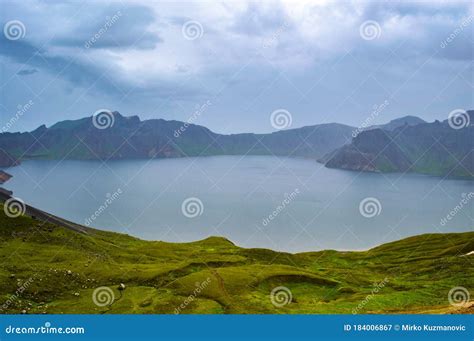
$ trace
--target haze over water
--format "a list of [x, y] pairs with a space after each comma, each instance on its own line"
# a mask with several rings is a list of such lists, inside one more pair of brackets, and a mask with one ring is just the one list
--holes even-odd
[[[365, 249], [387, 242], [422, 233], [460, 232], [473, 231], [474, 200], [470, 201], [444, 225], [440, 222], [463, 200], [463, 195], [473, 191], [473, 182], [410, 174], [384, 174], [362, 173], [328, 169], [312, 160], [263, 156], [218, 156], [212, 157], [148, 160], [111, 161], [106, 163], [98, 161], [25, 161], [20, 166], [7, 169], [14, 177], [3, 186], [14, 191], [14, 195], [31, 205], [84, 225], [89, 217], [96, 215], [91, 227], [125, 233], [144, 239], [183, 242], [198, 240], [212, 235], [225, 237], [240, 246], [265, 248], [294, 252], [326, 249], [355, 250]], [[376, 198], [380, 203], [375, 216], [367, 218], [360, 213], [359, 203], [366, 198]], [[188, 198], [198, 198], [202, 203], [202, 208], [197, 204], [197, 217], [187, 217], [182, 210], [182, 204]], [[98, 214], [94, 214], [108, 200], [107, 208]], [[188, 216], [196, 214], [191, 207]]]

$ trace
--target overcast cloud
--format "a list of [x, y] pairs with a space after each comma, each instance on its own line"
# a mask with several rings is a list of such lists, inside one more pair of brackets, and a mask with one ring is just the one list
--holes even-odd
[[407, 2], [329, 1], [198, 2], [120, 1], [7, 1], [0, 3], [0, 22], [4, 30], [15, 20], [21, 22], [19, 38], [4, 31], [0, 38], [1, 79], [0, 125], [8, 122], [21, 106], [32, 100], [34, 104], [16, 122], [10, 131], [31, 130], [44, 123], [50, 125], [60, 120], [89, 116], [101, 107], [116, 110], [125, 115], [138, 115], [142, 118], [188, 119], [196, 108], [210, 100], [213, 104], [194, 121], [217, 132], [273, 132], [269, 117], [274, 110], [284, 108], [292, 114], [292, 127], [328, 122], [338, 122], [358, 126], [376, 106], [388, 99], [389, 105], [378, 115], [376, 123], [383, 123], [403, 115], [416, 115], [428, 120], [445, 119], [450, 111], [460, 108], [474, 109], [474, 11], [472, 1]]

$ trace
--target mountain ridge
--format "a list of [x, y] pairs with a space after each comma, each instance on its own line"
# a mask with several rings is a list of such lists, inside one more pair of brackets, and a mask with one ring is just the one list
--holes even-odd
[[30, 132], [0, 134], [0, 147], [19, 159], [34, 159], [39, 158], [54, 159], [58, 158], [81, 159], [114, 159], [174, 157], [220, 155], [269, 155], [315, 157], [324, 155], [328, 151], [343, 145], [350, 140], [351, 133], [354, 128], [343, 124], [331, 123], [278, 131], [268, 134], [243, 133], [226, 135], [216, 133], [203, 126], [174, 120], [154, 119], [140, 121], [138, 116], [126, 117], [115, 111], [111, 119], [113, 124], [105, 129], [98, 129], [94, 124], [92, 117], [57, 122], [49, 128], [43, 125]]
[[468, 122], [474, 122], [474, 110], [466, 111], [465, 121], [467, 126], [458, 127], [448, 120], [429, 123], [421, 123], [413, 126], [407, 125], [391, 130], [374, 129], [363, 131], [354, 138], [350, 144], [341, 147], [322, 158], [328, 168], [335, 168], [359, 171], [386, 172], [411, 172], [441, 176], [446, 176], [474, 178], [474, 125]]
[[[338, 123], [326, 123], [276, 131], [269, 133], [248, 133], [222, 134], [216, 133], [204, 126], [186, 122], [157, 118], [142, 120], [137, 115], [124, 116], [118, 112], [104, 112], [96, 116], [58, 122], [49, 127], [42, 125], [30, 132], [0, 133], [0, 167], [16, 166], [21, 160], [36, 159], [70, 159], [85, 160], [140, 159], [221, 155], [270, 155], [312, 158], [321, 162], [330, 168], [338, 168], [350, 170], [381, 172], [392, 171], [412, 171], [413, 160], [405, 154], [407, 149], [411, 149], [419, 143], [416, 139], [417, 131], [437, 122], [429, 123], [416, 116], [405, 116], [392, 120], [385, 124], [358, 128]], [[402, 150], [389, 142], [397, 135], [398, 129], [407, 129], [415, 132], [406, 140], [414, 146], [409, 146], [402, 141], [398, 143], [406, 146]], [[415, 169], [414, 172], [442, 175], [442, 171], [436, 170], [432, 171]], [[466, 138], [464, 143], [470, 144]], [[469, 163], [467, 169], [471, 169]]]

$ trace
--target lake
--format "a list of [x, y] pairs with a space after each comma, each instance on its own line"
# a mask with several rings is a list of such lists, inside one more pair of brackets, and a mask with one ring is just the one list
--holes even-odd
[[144, 160], [98, 161], [25, 161], [19, 166], [6, 170], [14, 177], [3, 186], [14, 191], [14, 195], [31, 205], [75, 222], [106, 230], [126, 233], [143, 239], [186, 242], [202, 239], [212, 235], [225, 237], [240, 246], [265, 248], [293, 252], [327, 249], [350, 250], [366, 249], [383, 243], [422, 233], [461, 232], [473, 230], [474, 201], [469, 194], [474, 190], [472, 181], [416, 175], [362, 173], [329, 169], [313, 160], [264, 156], [218, 156], [214, 157]]

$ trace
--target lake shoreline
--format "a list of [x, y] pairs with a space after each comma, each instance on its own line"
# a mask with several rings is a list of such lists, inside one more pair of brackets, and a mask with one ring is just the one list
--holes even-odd
[[[283, 157], [251, 156], [243, 158], [235, 156], [205, 157], [133, 161], [120, 160], [104, 163], [97, 161], [73, 161], [31, 160], [10, 171], [13, 176], [4, 187], [32, 206], [81, 225], [102, 227], [110, 231], [125, 232], [145, 240], [168, 240], [176, 242], [198, 241], [213, 235], [220, 235], [244, 247], [270, 249], [293, 253], [327, 249], [340, 250], [366, 250], [379, 244], [419, 234], [435, 232], [465, 232], [471, 224], [464, 213], [444, 225], [441, 220], [462, 198], [462, 194], [471, 191], [471, 181], [443, 180], [424, 175], [410, 174], [400, 177], [394, 174], [380, 174], [356, 173], [326, 168], [310, 160]], [[363, 199], [375, 197], [380, 203], [380, 210], [371, 219], [361, 215], [359, 204]], [[184, 200], [198, 198], [202, 206], [195, 217], [188, 218], [182, 211]], [[424, 202], [423, 210], [414, 209]]]
[[[243, 249], [264, 250], [295, 255], [300, 255], [323, 252], [338, 252], [343, 254], [350, 253], [367, 252], [380, 246], [398, 242], [402, 240], [413, 238], [422, 237], [430, 235], [442, 235], [447, 233], [426, 233], [418, 235], [414, 235], [384, 243], [379, 244], [366, 249], [355, 250], [351, 249], [351, 250], [346, 249], [342, 250], [338, 249], [326, 249], [309, 251], [295, 252], [288, 252], [261, 247], [251, 248], [245, 247], [237, 244], [223, 236], [209, 236], [202, 239], [183, 242], [177, 242], [162, 240], [153, 240], [143, 239], [139, 237], [120, 232], [105, 230], [101, 228], [82, 225], [57, 216], [26, 204], [24, 204], [25, 208], [25, 215], [33, 219], [44, 223], [48, 223], [63, 227], [75, 232], [87, 235], [94, 232], [113, 233], [121, 234], [144, 242], [162, 242], [170, 244], [189, 244], [202, 242], [210, 238], [217, 238], [225, 240], [235, 246]], [[0, 187], [0, 202], [3, 206], [8, 200], [16, 198], [12, 194]], [[461, 234], [466, 232], [454, 232], [450, 234]], [[470, 255], [474, 254], [474, 250], [469, 254], [466, 255]]]

